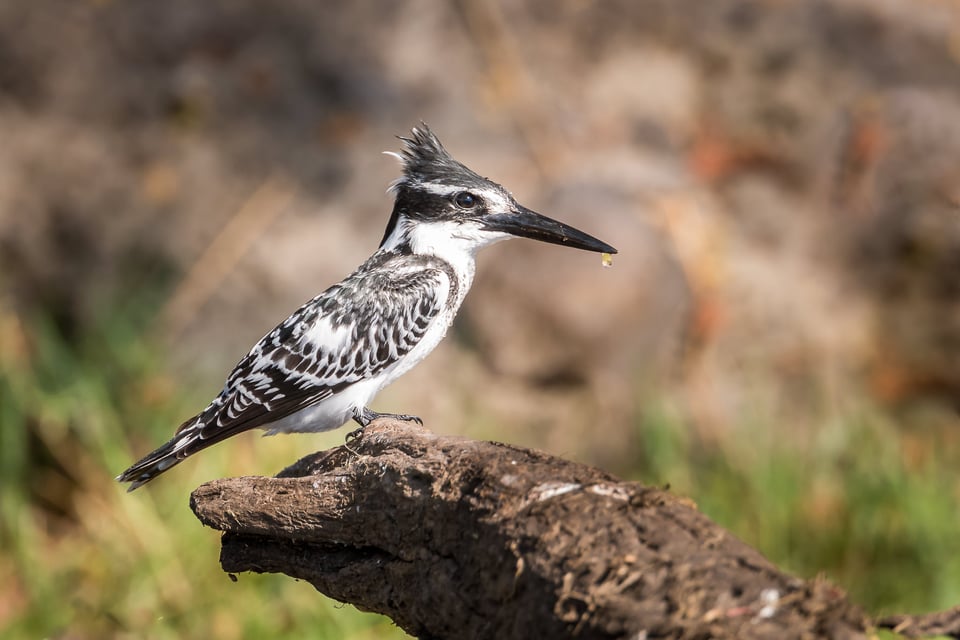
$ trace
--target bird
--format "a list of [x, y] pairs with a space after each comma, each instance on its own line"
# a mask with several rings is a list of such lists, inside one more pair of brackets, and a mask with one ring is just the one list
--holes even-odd
[[618, 250], [599, 239], [520, 205], [508, 190], [454, 159], [427, 125], [421, 122], [408, 137], [398, 136], [402, 146], [400, 152], [386, 152], [401, 161], [402, 175], [389, 186], [395, 202], [378, 249], [348, 277], [311, 299], [257, 342], [230, 372], [221, 391], [202, 411], [182, 424], [170, 440], [116, 476], [131, 492], [195, 453], [235, 435], [258, 427], [268, 434], [332, 431], [352, 420], [360, 425], [354, 437], [375, 419], [385, 417], [422, 424], [418, 416], [374, 412], [368, 405], [378, 392], [423, 360], [444, 338], [474, 280], [477, 250], [508, 238], [520, 237], [611, 255]]

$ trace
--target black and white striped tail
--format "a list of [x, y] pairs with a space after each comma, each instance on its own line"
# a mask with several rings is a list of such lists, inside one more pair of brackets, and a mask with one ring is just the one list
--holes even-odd
[[223, 438], [204, 440], [201, 436], [197, 416], [184, 423], [173, 438], [135, 463], [115, 479], [120, 482], [131, 482], [127, 492], [133, 491], [184, 460], [189, 456], [223, 439]]
[[131, 482], [127, 492], [136, 489], [183, 460], [174, 449], [175, 440], [171, 440], [140, 460], [115, 478], [120, 482]]

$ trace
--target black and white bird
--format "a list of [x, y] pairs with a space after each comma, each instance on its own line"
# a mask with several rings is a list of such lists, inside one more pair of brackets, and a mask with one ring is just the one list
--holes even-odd
[[132, 491], [197, 452], [234, 435], [258, 427], [270, 433], [331, 431], [353, 418], [362, 428], [382, 415], [420, 422], [415, 416], [376, 413], [368, 406], [376, 394], [427, 356], [444, 337], [473, 282], [476, 254], [480, 248], [513, 237], [524, 237], [585, 250], [613, 254], [617, 250], [594, 237], [521, 206], [505, 188], [481, 176], [451, 157], [428, 127], [421, 124], [394, 154], [403, 164], [403, 175], [391, 185], [396, 201], [379, 249], [353, 273], [306, 303], [272, 331], [266, 334], [234, 368], [218, 396], [200, 413], [183, 423], [171, 440], [130, 467], [116, 479], [129, 483]]

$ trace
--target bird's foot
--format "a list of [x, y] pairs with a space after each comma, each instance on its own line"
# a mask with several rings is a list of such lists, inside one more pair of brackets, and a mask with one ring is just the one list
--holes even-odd
[[345, 439], [345, 446], [348, 451], [358, 455], [349, 445], [360, 440], [363, 436], [365, 428], [376, 419], [383, 418], [390, 418], [401, 421], [410, 422], [414, 422], [420, 426], [424, 425], [422, 419], [415, 415], [384, 413], [375, 412], [365, 407], [359, 410], [354, 410], [353, 415], [353, 420], [360, 424], [360, 427], [346, 434]]
[[365, 407], [354, 411], [353, 418], [362, 428], [350, 433], [353, 435], [360, 431], [360, 432], [373, 421], [380, 418], [390, 418], [401, 421], [408, 422], [413, 422], [421, 426], [423, 425], [422, 419], [417, 416], [405, 414], [381, 413], [375, 412]]
[[362, 426], [346, 434], [345, 439], [344, 448], [355, 456], [360, 456], [359, 452], [352, 448], [351, 445], [362, 438], [365, 426]]

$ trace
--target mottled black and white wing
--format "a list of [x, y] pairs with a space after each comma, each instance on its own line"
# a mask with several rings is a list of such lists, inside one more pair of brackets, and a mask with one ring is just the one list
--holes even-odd
[[399, 279], [380, 274], [365, 279], [357, 286], [350, 282], [337, 285], [306, 305], [262, 339], [232, 372], [222, 393], [200, 416], [200, 437], [206, 440], [269, 424], [329, 397], [356, 382], [373, 377], [392, 365], [416, 346], [441, 310], [446, 298], [442, 272], [430, 270], [417, 273], [408, 278]]

